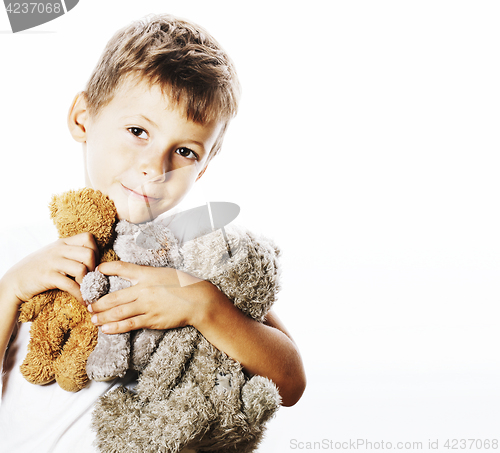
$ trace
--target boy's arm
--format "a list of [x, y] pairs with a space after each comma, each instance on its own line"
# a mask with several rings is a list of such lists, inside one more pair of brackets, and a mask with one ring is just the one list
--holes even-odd
[[239, 361], [248, 373], [260, 375], [270, 378], [279, 388], [283, 406], [293, 406], [300, 398], [305, 388], [306, 380], [304, 369], [301, 357], [297, 347], [281, 322], [272, 310], [268, 314], [265, 324], [260, 323], [246, 316], [229, 301], [221, 292], [207, 300], [206, 309], [200, 312], [201, 317], [194, 325], [212, 344], [233, 358]]
[[83, 233], [75, 236], [58, 240], [26, 257], [7, 271], [0, 281], [0, 365], [2, 363], [17, 317], [20, 304], [47, 290], [57, 288], [68, 292], [83, 303], [79, 288], [79, 284], [87, 272], [95, 269], [96, 257], [99, 251], [91, 234]]
[[17, 317], [18, 311], [18, 299], [9, 295], [1, 280], [0, 281], [0, 313], [3, 313], [0, 317], [0, 370], [2, 369], [3, 359], [5, 352], [10, 340]]
[[[167, 329], [191, 325], [198, 329], [209, 342], [242, 364], [247, 372], [268, 377], [278, 386], [284, 406], [290, 406], [296, 403], [304, 391], [306, 380], [301, 358], [296, 346], [282, 324], [271, 311], [264, 325], [246, 316], [220, 291], [210, 283], [169, 268], [155, 268], [116, 261], [99, 264], [99, 271], [107, 275], [117, 275], [130, 281], [134, 286], [108, 294], [88, 308], [94, 312], [92, 319], [96, 325], [100, 325], [105, 333], [120, 333], [141, 328]], [[178, 276], [197, 283], [180, 286]]]

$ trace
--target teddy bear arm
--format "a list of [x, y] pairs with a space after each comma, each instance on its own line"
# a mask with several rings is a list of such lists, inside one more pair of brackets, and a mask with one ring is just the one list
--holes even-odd
[[[216, 365], [216, 359], [207, 355], [203, 345], [207, 341], [199, 337], [198, 342], [202, 349], [194, 348], [192, 357], [184, 364], [183, 372], [178, 378], [174, 387], [169, 391], [165, 388], [148, 399], [148, 403], [141, 410], [141, 416], [147, 423], [141, 423], [144, 438], [149, 439], [152, 444], [156, 444], [157, 449], [151, 449], [158, 452], [158, 445], [166, 445], [166, 451], [173, 452], [179, 452], [185, 448], [194, 446], [209, 432], [216, 416], [215, 407], [212, 400], [208, 396], [210, 391], [213, 387], [213, 381], [203, 370], [212, 370]], [[144, 392], [138, 394], [144, 402]], [[157, 387], [161, 387], [161, 383], [157, 382]], [[145, 380], [143, 374], [141, 380]]]
[[143, 329], [136, 332], [131, 343], [131, 365], [132, 369], [141, 372], [143, 371], [149, 362], [152, 355], [165, 334], [165, 330]]
[[186, 368], [192, 357], [200, 340], [201, 335], [194, 327], [185, 327], [183, 328], [171, 329], [166, 331], [161, 341], [142, 374], [136, 390], [143, 401], [161, 399], [181, 380]]
[[[254, 376], [241, 386], [241, 412], [230, 417], [223, 413], [219, 417], [209, 438], [210, 451], [217, 452], [249, 453], [255, 451], [262, 439], [266, 428], [266, 422], [275, 415], [281, 404], [281, 399], [277, 387], [269, 379], [259, 376]], [[234, 411], [235, 407], [230, 408]]]
[[[274, 385], [266, 378], [256, 377], [256, 381], [247, 379], [240, 364], [210, 344], [206, 339], [201, 338], [186, 375], [192, 382], [196, 382], [206, 396], [213, 410], [213, 416], [211, 420], [210, 429], [203, 437], [192, 440], [189, 446], [198, 451], [212, 451], [241, 453], [253, 451], [262, 438], [264, 417], [259, 418], [253, 414], [261, 414], [266, 412], [266, 408], [275, 408], [274, 402], [279, 393]], [[246, 397], [248, 393], [252, 394], [251, 398]]]
[[254, 376], [248, 381], [228, 363], [222, 363], [222, 367], [228, 374], [223, 372], [218, 374], [216, 391], [210, 397], [215, 409], [215, 416], [211, 423], [210, 431], [202, 438], [190, 443], [191, 447], [198, 451], [245, 453], [253, 452], [262, 440], [265, 429], [265, 424], [276, 412], [280, 408], [281, 400], [277, 388], [269, 379], [258, 376]]
[[30, 322], [34, 320], [47, 305], [52, 303], [58, 291], [57, 289], [44, 292], [35, 296], [27, 301], [21, 304], [20, 308], [19, 319], [20, 322]]
[[[123, 377], [130, 365], [130, 339], [131, 335], [129, 332], [125, 333], [109, 335], [103, 333], [99, 327], [97, 345], [88, 358], [86, 368], [89, 378], [96, 381], [108, 381], [116, 377]], [[105, 294], [129, 287], [131, 283], [123, 278], [115, 276], [106, 277], [107, 285], [107, 290]]]
[[262, 425], [272, 418], [281, 405], [281, 397], [276, 386], [271, 380], [261, 376], [255, 375], [250, 378], [243, 386], [242, 393], [243, 411], [247, 417], [251, 425]]
[[124, 377], [129, 366], [130, 337], [130, 333], [111, 335], [104, 334], [99, 327], [96, 348], [92, 351], [88, 358], [86, 366], [86, 371], [89, 378], [95, 381], [108, 381], [118, 377]]

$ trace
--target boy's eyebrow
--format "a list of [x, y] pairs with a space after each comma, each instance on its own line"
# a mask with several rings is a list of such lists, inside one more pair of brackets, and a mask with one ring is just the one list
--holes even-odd
[[192, 139], [188, 140], [190, 142], [199, 146], [203, 151], [203, 153], [206, 153], [205, 145], [202, 143], [198, 141], [194, 140], [190, 140]]
[[155, 127], [158, 128], [158, 125], [152, 120], [142, 114], [137, 114], [139, 115], [135, 115], [129, 116], [127, 115], [121, 118], [121, 120], [123, 120], [131, 118], [140, 118], [148, 122]]

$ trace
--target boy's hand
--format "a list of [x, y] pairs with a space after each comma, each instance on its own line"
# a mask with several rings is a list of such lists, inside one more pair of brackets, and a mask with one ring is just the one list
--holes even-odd
[[219, 290], [210, 283], [171, 268], [142, 266], [120, 261], [100, 263], [97, 270], [106, 275], [113, 275], [121, 277], [131, 282], [133, 286], [109, 294], [104, 296], [89, 307], [93, 314], [92, 320], [96, 325], [101, 326], [103, 332], [110, 334], [122, 333], [142, 328], [161, 329], [169, 329], [194, 324], [195, 316], [199, 314], [203, 303], [212, 292]]
[[34, 296], [48, 290], [57, 288], [67, 292], [83, 303], [79, 285], [86, 273], [95, 269], [98, 253], [98, 249], [91, 233], [82, 233], [71, 237], [60, 239], [26, 257], [9, 270], [2, 279], [6, 289], [11, 294], [16, 297], [19, 304], [30, 299]]

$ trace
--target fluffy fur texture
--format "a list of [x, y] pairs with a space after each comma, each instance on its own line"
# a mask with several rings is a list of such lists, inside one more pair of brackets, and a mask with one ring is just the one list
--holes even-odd
[[[84, 387], [88, 381], [85, 366], [87, 358], [97, 343], [97, 328], [90, 322], [90, 315], [84, 306], [68, 293], [55, 289], [40, 294], [21, 305], [19, 318], [21, 322], [32, 322], [27, 355], [21, 367], [22, 374], [30, 382], [37, 384], [47, 384], [55, 379], [63, 390], [77, 391]], [[84, 232], [90, 232], [94, 236], [103, 261], [110, 261], [118, 258], [109, 247], [112, 243], [116, 212], [113, 202], [101, 193], [90, 189], [84, 189], [79, 191], [70, 191], [59, 196], [54, 196], [50, 205], [51, 216], [62, 239]]]
[[[241, 365], [213, 346], [193, 327], [167, 330], [140, 377], [135, 391], [119, 388], [103, 396], [96, 405], [93, 415], [93, 426], [97, 433], [97, 447], [104, 453], [131, 452], [178, 452], [185, 448], [193, 448], [199, 451], [249, 452], [254, 450], [262, 437], [265, 422], [271, 418], [282, 403], [277, 388], [269, 379], [257, 376], [248, 379], [242, 371]], [[227, 228], [228, 244], [219, 231], [189, 242], [182, 248], [183, 270], [213, 283], [231, 299], [239, 309], [256, 320], [262, 321], [275, 300], [279, 289], [278, 250], [272, 242], [240, 230]]]
[[[90, 379], [98, 381], [107, 381], [117, 377], [123, 377], [128, 369], [143, 370], [154, 350], [165, 332], [159, 330], [145, 329], [136, 332], [110, 335], [103, 334], [99, 328], [97, 346], [88, 358], [86, 369]], [[132, 224], [125, 220], [121, 220], [116, 226], [116, 237], [113, 248], [120, 260], [134, 264], [158, 267], [180, 267], [181, 261], [177, 241], [171, 232], [163, 225], [154, 221], [139, 225]], [[105, 294], [125, 288], [130, 286], [130, 282], [119, 277], [112, 276], [106, 277], [98, 271], [87, 273], [82, 282], [81, 287], [82, 296], [87, 303], [93, 303]]]

